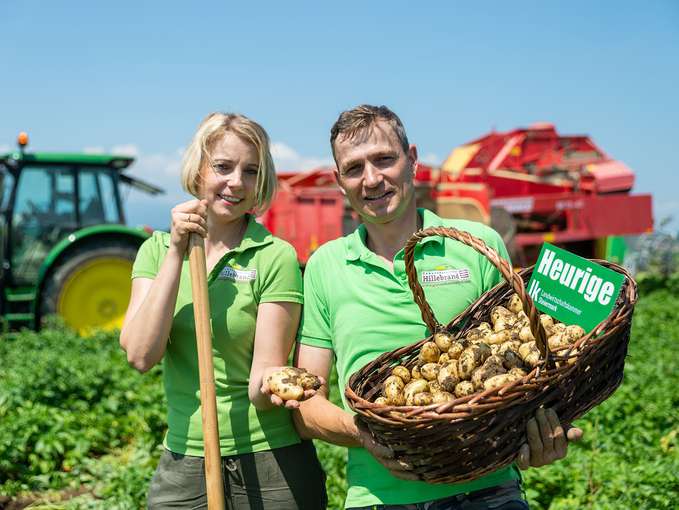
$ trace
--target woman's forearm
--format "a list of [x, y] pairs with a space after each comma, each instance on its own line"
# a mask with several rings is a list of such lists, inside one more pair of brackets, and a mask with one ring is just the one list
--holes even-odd
[[160, 361], [164, 355], [173, 319], [181, 272], [183, 256], [171, 248], [168, 252], [150, 288], [131, 318], [126, 321], [121, 332], [120, 343], [127, 353], [128, 362], [138, 370], [144, 373]]

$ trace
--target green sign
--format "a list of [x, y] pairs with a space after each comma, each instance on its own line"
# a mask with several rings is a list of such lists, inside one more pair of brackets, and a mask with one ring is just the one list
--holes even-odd
[[528, 285], [528, 292], [539, 310], [568, 325], [576, 324], [582, 326], [587, 333], [608, 316], [612, 310], [624, 280], [623, 275], [550, 244], [544, 243]]

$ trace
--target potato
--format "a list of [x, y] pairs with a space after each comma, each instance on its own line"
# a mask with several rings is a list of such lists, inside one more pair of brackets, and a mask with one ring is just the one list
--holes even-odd
[[449, 358], [453, 360], [459, 359], [459, 357], [463, 350], [468, 346], [468, 342], [461, 342], [457, 341], [452, 343], [447, 353]]
[[382, 388], [382, 393], [389, 403], [397, 405], [396, 402], [399, 402], [404, 393], [404, 389], [405, 385], [403, 381], [400, 377], [394, 375], [390, 375], [383, 383]]
[[537, 366], [540, 360], [540, 353], [538, 348], [535, 342], [528, 342], [521, 345], [519, 349], [519, 355], [521, 358], [528, 366], [533, 367]]
[[298, 378], [299, 384], [305, 390], [317, 390], [321, 387], [321, 383], [319, 378], [315, 375], [307, 372], [303, 372]]
[[555, 333], [562, 333], [566, 331], [567, 326], [564, 324], [560, 322], [555, 322], [551, 330]]
[[271, 391], [282, 399], [285, 400], [300, 400], [304, 394], [304, 388], [299, 385], [297, 374], [301, 372], [300, 370], [293, 367], [285, 367], [274, 372], [267, 377], [266, 381]]
[[462, 381], [455, 386], [455, 397], [461, 398], [473, 394], [475, 391], [473, 383], [469, 381]]
[[548, 338], [548, 346], [551, 351], [556, 351], [564, 349], [570, 346], [569, 340], [565, 333], [556, 333]]
[[522, 327], [519, 334], [519, 338], [522, 342], [526, 342], [535, 341], [535, 338], [529, 326], [525, 326], [523, 327]]
[[436, 379], [438, 375], [439, 371], [441, 367], [436, 363], [426, 363], [420, 367], [420, 371], [422, 375], [422, 377], [428, 381], [431, 381]]
[[502, 358], [503, 362], [502, 365], [505, 369], [510, 370], [514, 368], [519, 368], [523, 367], [523, 361], [517, 352], [511, 350], [507, 350], [502, 354]]
[[404, 396], [405, 394], [406, 401], [414, 395], [418, 393], [427, 392], [429, 391], [429, 386], [426, 380], [422, 379], [415, 379], [406, 385], [403, 391]]
[[458, 361], [458, 373], [461, 379], [468, 380], [478, 365], [475, 359], [472, 351], [465, 350]]
[[450, 362], [451, 361], [449, 356], [448, 353], [444, 353], [439, 357], [438, 364], [442, 366]]
[[473, 329], [468, 330], [466, 334], [464, 339], [468, 342], [474, 343], [482, 340], [493, 331], [490, 329], [473, 328]]
[[[565, 360], [565, 364], [572, 365], [577, 361], [577, 349], [571, 349], [569, 348], [556, 352], [556, 355], [563, 357], [567, 355], [570, 356]], [[564, 362], [556, 362], [557, 367], [562, 366]]]
[[490, 314], [491, 321], [494, 327], [499, 320], [503, 320], [508, 323], [513, 324], [516, 320], [516, 315], [508, 310], [508, 309], [500, 305], [499, 305], [492, 308]]
[[458, 374], [461, 379], [469, 379], [474, 369], [482, 365], [485, 360], [492, 354], [490, 347], [484, 343], [479, 343], [471, 346], [464, 350], [458, 361]]
[[439, 392], [433, 393], [433, 403], [443, 403], [448, 402], [454, 400], [454, 396], [450, 393], [445, 391], [441, 391]]
[[491, 333], [492, 329], [491, 325], [487, 322], [481, 322], [477, 327], [477, 329], [484, 330], [485, 330]]
[[284, 373], [290, 377], [298, 377], [304, 373], [306, 373], [306, 370], [295, 367], [285, 366], [287, 367], [282, 367], [279, 371]]
[[495, 366], [502, 367], [503, 365], [503, 358], [496, 354], [493, 354], [487, 358], [483, 363], [482, 366]]
[[484, 381], [491, 377], [496, 375], [505, 373], [506, 371], [502, 366], [491, 363], [483, 366], [474, 370], [471, 377], [471, 381], [476, 391], [484, 387]]
[[400, 394], [395, 395], [393, 399], [394, 400], [386, 399], [388, 400], [388, 404], [396, 406], [402, 406], [406, 405], [406, 396], [402, 393], [398, 393]]
[[519, 378], [518, 376], [507, 373], [493, 376], [485, 380], [483, 387], [486, 390], [493, 388], [497, 388], [518, 380]]
[[396, 376], [402, 379], [404, 383], [408, 383], [411, 379], [411, 375], [409, 371], [405, 366], [399, 365], [392, 369], [392, 375]]
[[272, 388], [273, 392], [278, 396], [285, 401], [292, 400], [302, 400], [304, 393], [304, 389], [302, 386], [291, 384], [286, 384], [279, 386], [275, 389]]
[[431, 380], [433, 381], [428, 381], [430, 393], [435, 394], [440, 392], [443, 391], [440, 384], [437, 380]]
[[585, 335], [585, 330], [581, 326], [577, 325], [571, 325], [566, 327], [565, 334], [569, 340], [570, 343], [573, 343], [578, 340]]
[[421, 374], [418, 366], [416, 364], [411, 370], [411, 381], [415, 379], [422, 379], [422, 375]]
[[407, 405], [422, 406], [428, 405], [433, 403], [433, 395], [428, 392], [421, 392], [413, 395], [409, 402], [407, 399]]
[[432, 362], [437, 362], [439, 358], [441, 353], [438, 347], [435, 342], [430, 341], [423, 344], [420, 351], [419, 358], [419, 364], [421, 365]]
[[543, 327], [546, 331], [552, 328], [554, 324], [554, 321], [552, 317], [546, 314], [541, 314], [540, 317], [540, 322]]
[[507, 329], [505, 329], [500, 331], [492, 333], [486, 337], [486, 343], [490, 345], [497, 344], [501, 344], [505, 342], [510, 341], [511, 337], [510, 331]]
[[376, 399], [375, 399], [374, 403], [377, 404], [384, 405], [388, 405], [388, 402], [386, 398], [382, 396], [381, 396]]
[[517, 314], [523, 310], [523, 305], [520, 298], [519, 298], [518, 294], [514, 293], [510, 298], [508, 302], [507, 308], [513, 313]]
[[442, 389], [446, 391], [452, 392], [457, 384], [460, 380], [457, 367], [457, 363], [453, 362], [443, 366], [438, 372], [437, 381]]
[[505, 317], [501, 317], [496, 321], [494, 322], [494, 326], [493, 328], [494, 332], [502, 332], [511, 329], [516, 321], [512, 321]]
[[539, 351], [535, 342], [527, 342], [522, 344], [521, 345], [518, 352], [521, 358], [525, 360], [526, 356], [530, 353], [534, 351]]
[[434, 341], [437, 346], [441, 352], [447, 352], [450, 347], [452, 343], [452, 337], [448, 334], [444, 332], [439, 332], [434, 335]]
[[529, 322], [529, 318], [526, 313], [522, 310], [518, 312], [517, 313], [517, 322]]
[[514, 351], [514, 352], [518, 353], [519, 347], [521, 346], [521, 342], [512, 340], [504, 343], [500, 345], [497, 354], [500, 355], [504, 354], [505, 351], [510, 350]]
[[526, 376], [527, 375], [526, 371], [521, 368], [517, 367], [511, 369], [508, 373], [515, 376], [522, 378]]

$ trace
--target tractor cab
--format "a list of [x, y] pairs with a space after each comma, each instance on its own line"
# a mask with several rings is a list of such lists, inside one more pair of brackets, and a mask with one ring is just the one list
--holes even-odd
[[[135, 249], [149, 234], [143, 230], [124, 227], [125, 221], [120, 194], [120, 183], [138, 187], [151, 194], [161, 193], [160, 189], [122, 173], [134, 160], [129, 157], [102, 155], [58, 153], [29, 153], [25, 151], [28, 140], [23, 132], [19, 137], [19, 151], [0, 156], [0, 203], [2, 208], [0, 219], [0, 287], [0, 304], [3, 315], [10, 324], [36, 325], [43, 313], [61, 313], [64, 306], [70, 306], [77, 315], [78, 304], [67, 299], [66, 286], [74, 286], [73, 273], [68, 281], [63, 282], [61, 293], [51, 306], [43, 306], [48, 285], [58, 271], [72, 256], [95, 251], [99, 246], [126, 245]], [[97, 292], [96, 285], [116, 285], [104, 278], [92, 278], [81, 287], [84, 295]], [[101, 308], [115, 309], [116, 318], [120, 319], [122, 299], [119, 295], [115, 302]], [[116, 273], [117, 277], [129, 277], [130, 259], [124, 271]], [[75, 321], [87, 325], [89, 320]], [[127, 249], [126, 258], [131, 258]]]

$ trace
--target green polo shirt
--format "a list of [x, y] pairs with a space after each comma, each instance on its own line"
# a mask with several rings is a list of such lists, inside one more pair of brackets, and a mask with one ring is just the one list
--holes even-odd
[[[225, 456], [272, 449], [300, 442], [288, 411], [282, 407], [259, 412], [248, 399], [248, 385], [254, 347], [254, 339], [258, 304], [266, 302], [303, 302], [301, 274], [294, 249], [287, 243], [273, 236], [251, 216], [241, 245], [225, 254], [208, 276], [208, 289], [212, 330], [213, 353], [221, 454]], [[199, 393], [199, 378], [189, 263], [187, 256], [183, 263], [173, 322], [163, 362], [163, 377], [168, 406], [168, 429], [164, 441], [165, 448], [177, 453], [204, 456]], [[170, 245], [170, 233], [156, 232], [140, 246], [131, 277], [155, 278]]]
[[[323, 245], [311, 257], [305, 269], [304, 282], [305, 303], [300, 338], [302, 344], [332, 349], [336, 358], [339, 387], [343, 389], [351, 375], [381, 354], [418, 341], [428, 334], [407, 282], [402, 250], [397, 253], [393, 262], [393, 271], [374, 253], [366, 247], [366, 228], [362, 224], [354, 233]], [[432, 237], [420, 242], [415, 251], [415, 265], [426, 296], [439, 322], [445, 324], [475, 301], [478, 297], [501, 281], [501, 275], [487, 259], [471, 248], [451, 239]], [[348, 487], [346, 508], [383, 504], [408, 504], [433, 500], [493, 486], [520, 477], [515, 467], [507, 467], [468, 483], [451, 485], [438, 485], [396, 479], [363, 448], [349, 448], [347, 469]], [[426, 209], [418, 209], [425, 227], [450, 226], [467, 231], [481, 239], [509, 260], [505, 246], [497, 232], [482, 224], [464, 220], [442, 219]], [[341, 390], [345, 410], [350, 410]]]

